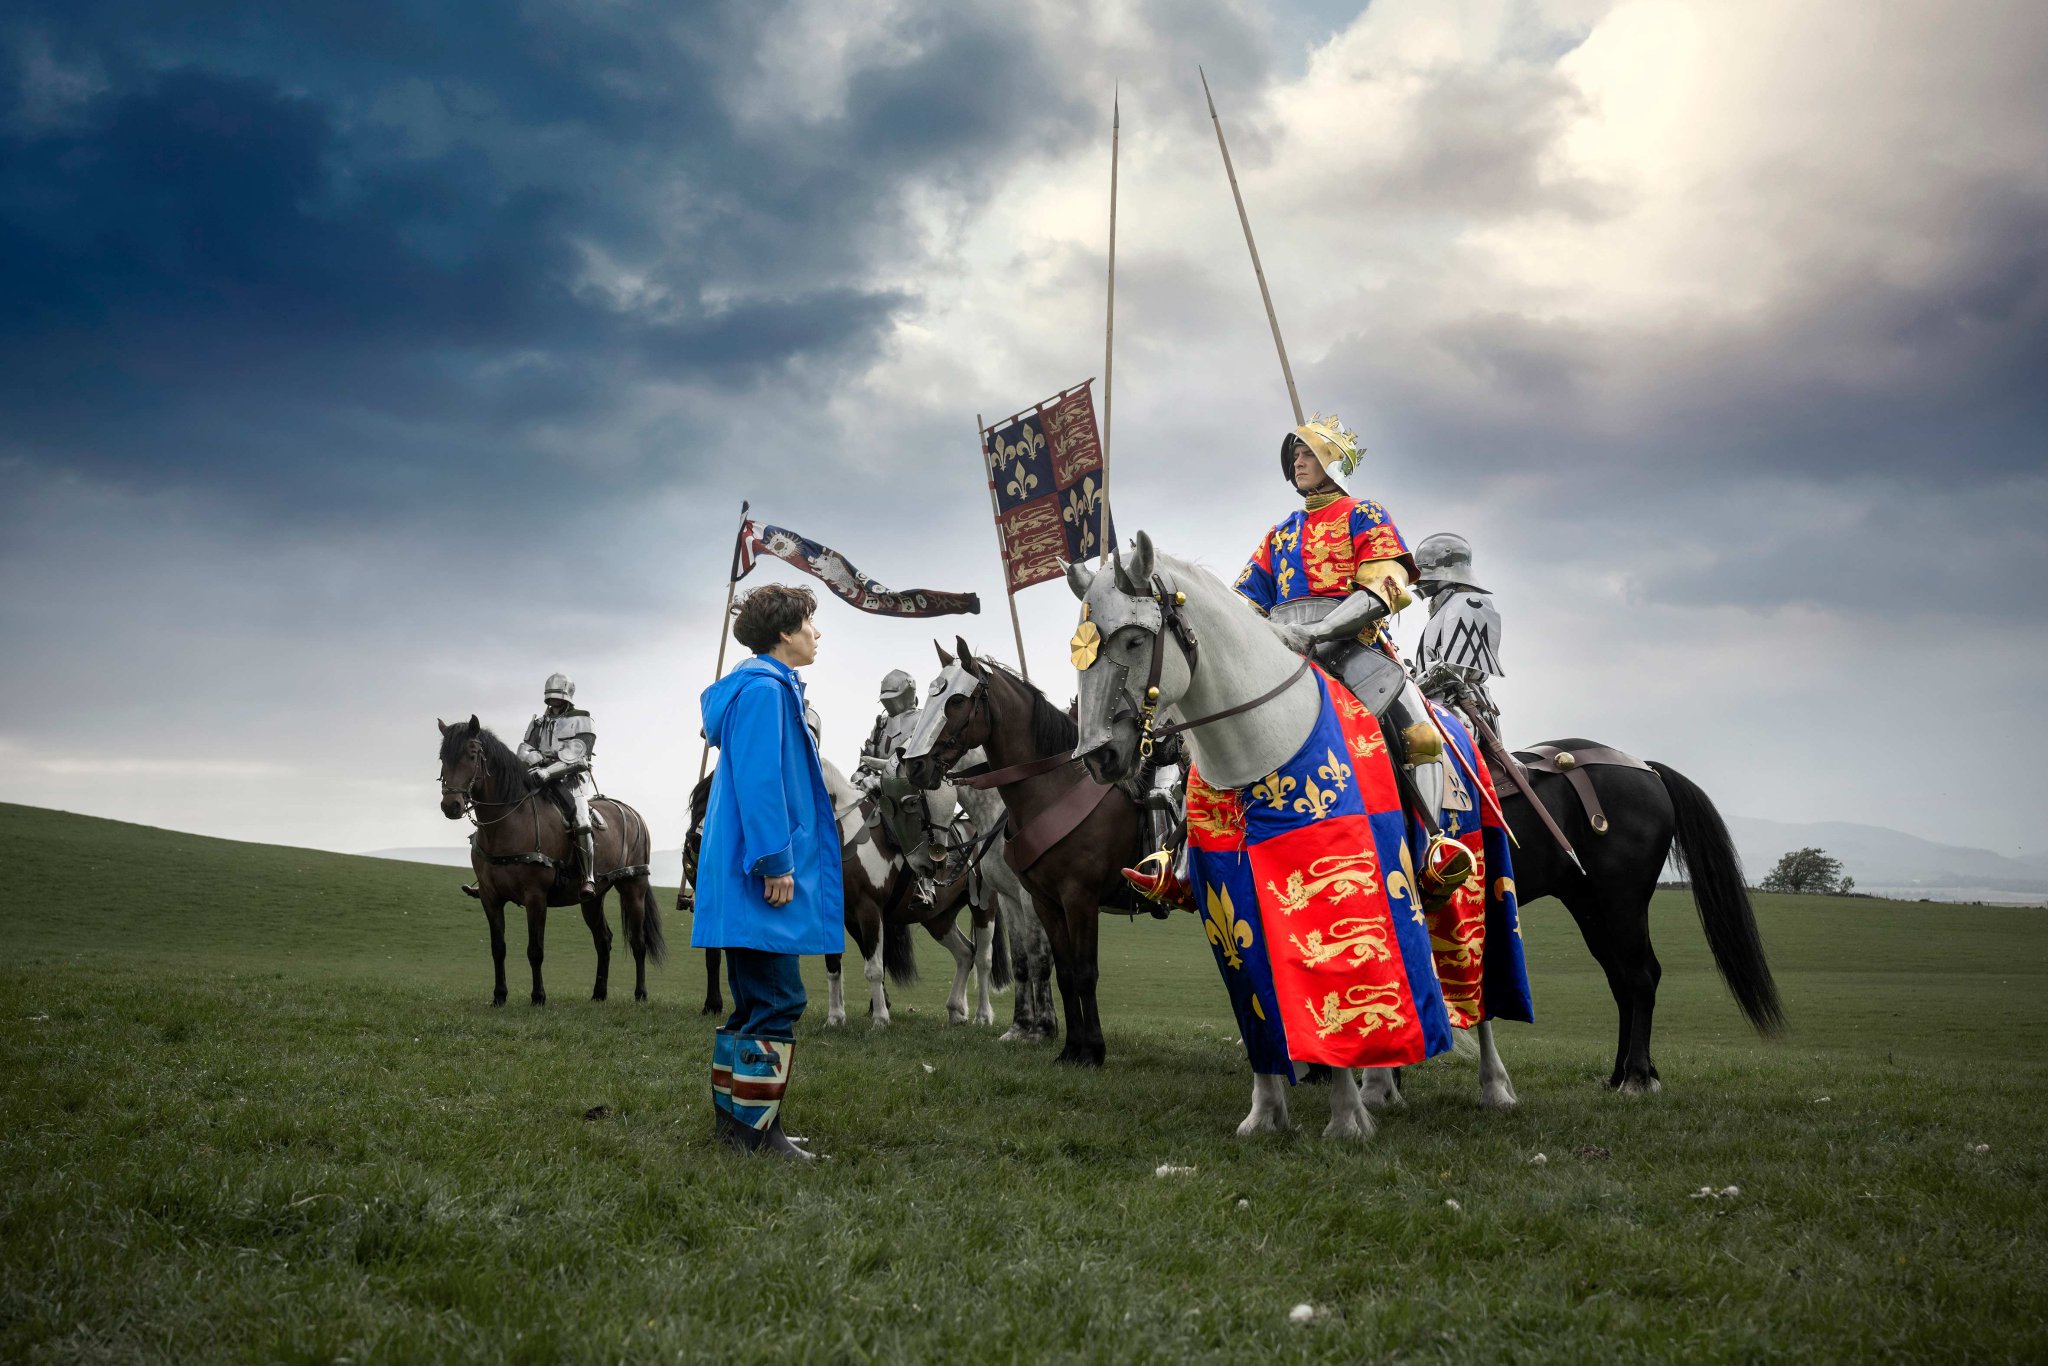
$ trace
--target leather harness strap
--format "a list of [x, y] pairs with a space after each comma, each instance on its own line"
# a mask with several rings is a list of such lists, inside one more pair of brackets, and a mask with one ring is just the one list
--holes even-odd
[[998, 788], [1051, 772], [1072, 761], [1072, 756], [1064, 753], [1055, 753], [1038, 759], [996, 770], [979, 771], [970, 769], [949, 774], [947, 780], [955, 785], [984, 790]]
[[1530, 771], [1563, 775], [1576, 794], [1594, 832], [1602, 836], [1609, 830], [1609, 822], [1590, 777], [1584, 770], [1594, 766], [1614, 766], [1654, 772], [1648, 764], [1632, 755], [1610, 747], [1596, 746], [1574, 749], [1546, 743], [1515, 751], [1515, 755]]
[[1079, 826], [1116, 788], [1112, 785], [1100, 785], [1084, 775], [1012, 838], [1005, 851], [1006, 862], [1020, 874], [1028, 870], [1049, 850]]

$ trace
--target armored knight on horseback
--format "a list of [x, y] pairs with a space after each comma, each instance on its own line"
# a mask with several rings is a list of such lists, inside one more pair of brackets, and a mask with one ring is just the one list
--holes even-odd
[[1414, 557], [1420, 573], [1414, 590], [1430, 600], [1430, 614], [1417, 646], [1415, 669], [1417, 685], [1426, 696], [1437, 698], [1483, 720], [1490, 729], [1499, 729], [1499, 711], [1488, 690], [1488, 679], [1505, 676], [1498, 658], [1503, 628], [1490, 591], [1480, 584], [1472, 566], [1472, 549], [1465, 537], [1449, 532], [1431, 535], [1417, 546]]
[[899, 668], [885, 675], [879, 691], [882, 710], [862, 747], [855, 783], [872, 800], [876, 820], [902, 854], [916, 878], [911, 894], [921, 905], [933, 905], [940, 881], [949, 880], [956, 871], [948, 861], [953, 850], [935, 836], [934, 805], [949, 809], [953, 804], [950, 794], [938, 801], [911, 783], [901, 773], [900, 758], [919, 721], [919, 697], [916, 679]]
[[594, 724], [588, 712], [573, 706], [575, 684], [565, 673], [550, 674], [544, 686], [544, 712], [532, 719], [515, 753], [532, 771], [531, 776], [557, 796], [566, 807], [580, 863], [582, 897], [588, 899], [596, 895], [594, 833], [599, 819], [590, 806], [597, 789], [590, 770], [595, 742]]
[[[1285, 435], [1280, 450], [1280, 471], [1304, 503], [1269, 530], [1234, 582], [1237, 591], [1270, 621], [1288, 647], [1313, 659], [1347, 687], [1399, 740], [1417, 812], [1431, 835], [1423, 875], [1437, 887], [1462, 885], [1474, 866], [1468, 850], [1435, 828], [1435, 813], [1443, 808], [1449, 778], [1441, 735], [1420, 692], [1402, 668], [1385, 623], [1413, 601], [1408, 590], [1418, 582], [1419, 568], [1388, 512], [1376, 502], [1351, 496], [1335, 482], [1332, 471], [1353, 472], [1360, 456], [1356, 436], [1332, 417], [1318, 416]], [[1139, 890], [1157, 899], [1176, 901], [1184, 892], [1174, 858], [1163, 850], [1126, 875]]]

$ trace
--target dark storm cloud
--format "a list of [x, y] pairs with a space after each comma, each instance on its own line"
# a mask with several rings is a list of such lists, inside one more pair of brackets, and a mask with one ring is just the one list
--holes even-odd
[[774, 6], [688, 7], [350, 7], [120, 6], [50, 9], [12, 26], [0, 147], [0, 392], [15, 456], [131, 481], [215, 484], [298, 516], [351, 507], [488, 467], [509, 479], [559, 458], [527, 439], [537, 423], [568, 431], [597, 423], [645, 383], [746, 393], [801, 366], [813, 386], [865, 356], [914, 295], [871, 283], [873, 259], [903, 250], [902, 192], [921, 178], [969, 186], [1012, 146], [1050, 146], [1082, 129], [1031, 36], [994, 9], [938, 8], [903, 25], [901, 59], [849, 73], [843, 114], [794, 126], [735, 119], [718, 92], [803, 75], [749, 70], [749, 48]]

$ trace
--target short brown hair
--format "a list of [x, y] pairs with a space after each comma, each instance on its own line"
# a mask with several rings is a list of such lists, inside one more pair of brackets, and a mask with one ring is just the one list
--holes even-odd
[[767, 584], [749, 592], [736, 608], [733, 629], [734, 637], [757, 654], [767, 653], [779, 643], [784, 635], [798, 628], [815, 613], [817, 602], [810, 589], [779, 584]]

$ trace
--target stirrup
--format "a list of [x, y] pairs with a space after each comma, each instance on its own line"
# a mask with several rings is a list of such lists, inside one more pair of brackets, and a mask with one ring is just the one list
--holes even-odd
[[1136, 868], [1122, 868], [1119, 873], [1132, 887], [1149, 900], [1167, 909], [1194, 910], [1192, 891], [1175, 873], [1172, 850], [1160, 849], [1142, 859]]
[[466, 883], [461, 886], [461, 890], [465, 895], [475, 899], [481, 899], [480, 883]]
[[1438, 834], [1432, 838], [1426, 853], [1420, 879], [1425, 905], [1435, 908], [1445, 904], [1472, 876], [1477, 866], [1470, 848], [1460, 841]]

